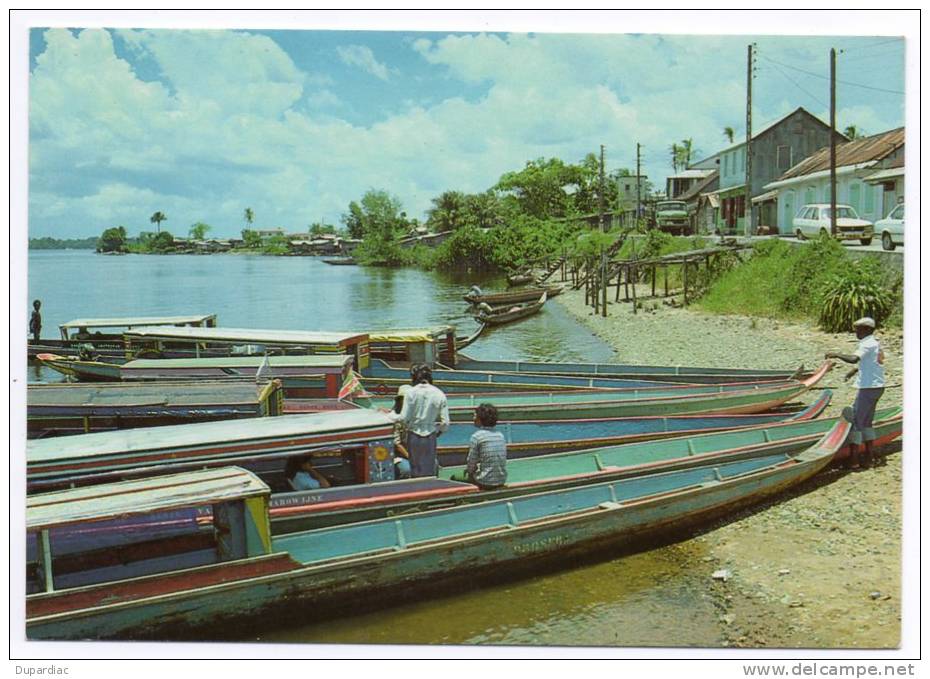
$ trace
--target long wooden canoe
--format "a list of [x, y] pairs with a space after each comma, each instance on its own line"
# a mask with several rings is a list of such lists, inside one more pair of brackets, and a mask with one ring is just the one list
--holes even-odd
[[[418, 478], [369, 484], [341, 485], [319, 490], [275, 492], [270, 498], [271, 531], [277, 534], [424, 511], [434, 508], [516, 496], [650, 474], [662, 471], [781, 452], [789, 454], [807, 447], [837, 423], [838, 419], [805, 419], [803, 414], [792, 420], [699, 435], [680, 435], [672, 438], [590, 449], [583, 451], [508, 460], [508, 482], [504, 488], [481, 492], [473, 485], [463, 481], [464, 466], [443, 467], [438, 477]], [[902, 409], [898, 407], [883, 409], [876, 414], [877, 446], [898, 438], [902, 431]], [[126, 524], [116, 522], [109, 528], [118, 531], [127, 530]], [[838, 457], [846, 456], [848, 445], [837, 452]], [[133, 524], [132, 530], [145, 530], [140, 524]]]
[[336, 398], [352, 367], [352, 356], [340, 354], [325, 356], [318, 355], [225, 357], [168, 359], [138, 359], [119, 364], [100, 361], [89, 361], [42, 353], [39, 358], [43, 364], [67, 376], [82, 382], [158, 382], [197, 379], [218, 381], [226, 379], [235, 381], [245, 378], [277, 379], [281, 381], [284, 393], [289, 398], [312, 399]]
[[[373, 480], [383, 481], [395, 478], [389, 469], [374, 477], [356, 458], [367, 459], [368, 455], [350, 451], [346, 460], [345, 445], [326, 446], [334, 433], [344, 433], [347, 438], [363, 435], [366, 449], [376, 447], [387, 436], [386, 419], [376, 412], [371, 420], [381, 426], [373, 433], [344, 432], [347, 426], [366, 425], [365, 410], [327, 420], [321, 415], [296, 424], [288, 422], [279, 427], [257, 425], [255, 433], [274, 434], [274, 439], [259, 442], [245, 439], [249, 433], [247, 425], [206, 428], [138, 428], [134, 437], [130, 432], [71, 436], [68, 440], [27, 446], [27, 488], [31, 491], [63, 487], [68, 484], [89, 484], [156, 473], [161, 465], [171, 472], [232, 461], [257, 472], [276, 489], [285, 489], [282, 472], [288, 458], [307, 450], [314, 450], [318, 465], [328, 474], [336, 474], [340, 484], [354, 485]], [[829, 403], [830, 393], [825, 391], [812, 405], [798, 413], [770, 413], [755, 415], [693, 416], [574, 421], [499, 423], [508, 441], [508, 458], [520, 458], [629, 442], [773, 424], [782, 421], [800, 422], [817, 417]], [[442, 467], [463, 464], [474, 425], [455, 422], [440, 439], [438, 455]], [[313, 436], [297, 447], [295, 441], [280, 441], [294, 431]]]
[[784, 370], [745, 368], [726, 368], [599, 363], [516, 361], [475, 359], [459, 353], [454, 368], [468, 371], [501, 372], [542, 375], [556, 375], [666, 381], [685, 383], [706, 383], [798, 379], [808, 377], [812, 373], [801, 368], [794, 370]]
[[561, 293], [563, 289], [562, 286], [556, 285], [552, 286], [534, 287], [514, 291], [498, 293], [485, 293], [477, 295], [470, 292], [462, 297], [464, 300], [473, 304], [479, 304], [483, 302], [493, 306], [497, 306], [538, 300], [542, 294], [547, 294], [548, 298], [554, 297]]
[[[510, 573], [536, 568], [541, 561], [570, 560], [593, 548], [631, 544], [633, 540], [704, 521], [771, 497], [807, 479], [828, 465], [848, 435], [850, 424], [842, 420], [814, 445], [799, 453], [770, 455], [416, 514], [290, 534], [266, 539], [267, 519], [261, 520], [261, 508], [269, 499], [254, 482], [242, 483], [246, 512], [220, 514], [232, 518], [232, 535], [243, 535], [242, 558], [216, 561], [230, 546], [211, 549], [214, 532], [193, 531], [188, 543], [200, 554], [216, 556], [190, 568], [178, 554], [156, 572], [126, 578], [130, 569], [154, 568], [151, 555], [139, 544], [133, 563], [115, 567], [104, 581], [54, 590], [56, 569], [74, 564], [76, 559], [56, 562], [51, 530], [65, 522], [89, 523], [110, 518], [123, 507], [141, 511], [121, 486], [105, 488], [116, 511], [89, 503], [85, 495], [57, 494], [27, 507], [27, 530], [40, 544], [40, 568], [32, 570], [31, 585], [45, 590], [26, 596], [26, 635], [31, 639], [146, 638], [215, 637], [218, 627], [261, 616], [266, 622], [278, 611], [317, 610], [326, 603], [370, 600], [372, 594], [396, 591], [410, 592], [414, 583], [450, 583], [506, 570]], [[170, 478], [160, 481], [162, 491], [146, 486], [147, 503], [161, 511], [190, 507], [198, 493], [184, 492]], [[221, 509], [237, 499], [226, 487], [218, 498], [213, 492], [204, 502]], [[77, 562], [99, 579], [103, 577], [90, 557]], [[181, 540], [158, 542], [161, 556], [176, 548]], [[139, 538], [129, 535], [130, 545], [113, 546], [106, 555], [126, 552]]]
[[[570, 420], [532, 420], [499, 422], [496, 428], [505, 437], [508, 459], [528, 457], [672, 437], [677, 437], [786, 422], [798, 422], [818, 418], [830, 403], [833, 393], [829, 390], [823, 390], [816, 400], [801, 411], [746, 414], [656, 416]], [[438, 439], [437, 453], [442, 467], [464, 464], [474, 426], [472, 422], [456, 421]]]
[[157, 384], [143, 383], [110, 383], [29, 385], [27, 391], [27, 433], [30, 438], [63, 434], [76, 434], [108, 430], [281, 415], [283, 411], [283, 398], [281, 382], [274, 380], [257, 384], [254, 380], [240, 379], [216, 381], [207, 380], [162, 382]]
[[[263, 376], [281, 379], [287, 398], [335, 398], [351, 367], [352, 357], [344, 355], [322, 356], [309, 355], [303, 356], [235, 357], [169, 359], [138, 359], [118, 365], [110, 362], [83, 360], [43, 353], [39, 358], [44, 365], [74, 379], [85, 382], [206, 378], [214, 379], [255, 376], [260, 369]], [[668, 388], [670, 382], [553, 375], [541, 375], [437, 369], [433, 371], [434, 384], [447, 393], [483, 393], [493, 391], [542, 391], [587, 389]], [[410, 382], [409, 368], [392, 366], [381, 359], [374, 359], [362, 373], [362, 384], [370, 392], [381, 395], [394, 394], [399, 386]]]
[[[792, 401], [819, 382], [832, 366], [832, 362], [825, 362], [815, 374], [804, 380], [747, 384], [743, 389], [729, 385], [676, 386], [665, 389], [641, 389], [531, 393], [451, 395], [447, 397], [450, 416], [453, 421], [472, 421], [476, 406], [483, 402], [493, 403], [497, 407], [500, 420], [506, 421], [527, 420], [549, 420], [699, 414], [744, 414], [762, 412]], [[389, 408], [393, 402], [387, 399], [373, 399], [373, 406]]]
[[480, 308], [475, 317], [477, 321], [486, 325], [496, 326], [505, 324], [526, 318], [539, 312], [547, 302], [547, 295], [544, 291], [537, 300], [512, 305], [508, 303], [501, 306]]
[[199, 314], [195, 315], [134, 317], [80, 318], [59, 325], [61, 339], [40, 339], [39, 343], [28, 342], [28, 359], [33, 360], [39, 353], [72, 353], [77, 354], [84, 345], [89, 345], [96, 354], [113, 359], [125, 359], [125, 349], [122, 338], [122, 331], [126, 329], [155, 326], [176, 326], [215, 327], [217, 319], [215, 314]]
[[507, 277], [508, 287], [515, 287], [527, 284], [533, 282], [534, 278], [531, 272], [525, 272], [523, 273], [508, 274]]
[[89, 484], [232, 464], [241, 465], [275, 480], [281, 479], [287, 459], [309, 453], [331, 456], [348, 450], [346, 474], [357, 480], [371, 481], [393, 479], [393, 424], [384, 414], [356, 408], [351, 410], [311, 414], [130, 429], [26, 441], [26, 476], [28, 492], [65, 487], [71, 484]]
[[[803, 450], [836, 425], [840, 417], [762, 425], [738, 430], [678, 437], [507, 461], [507, 485], [500, 489], [479, 491], [474, 485], [464, 483], [464, 466], [442, 468], [438, 478], [408, 480], [354, 487], [335, 487], [319, 491], [274, 494], [271, 500], [272, 531], [276, 534], [421, 512], [429, 509], [516, 496], [650, 474], [663, 471], [775, 453], [791, 454]], [[875, 414], [876, 445], [885, 445], [902, 434], [902, 408], [884, 409]], [[842, 445], [835, 457], [842, 458], [848, 454], [848, 445]]]

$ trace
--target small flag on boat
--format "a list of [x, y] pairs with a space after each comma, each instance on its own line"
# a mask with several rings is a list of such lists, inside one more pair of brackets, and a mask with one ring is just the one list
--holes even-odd
[[351, 397], [360, 398], [371, 398], [373, 395], [365, 390], [361, 382], [360, 375], [353, 370], [350, 370], [338, 394], [338, 400], [344, 400]]
[[270, 365], [267, 352], [266, 353], [255, 375], [256, 382], [260, 381], [266, 374], [270, 372]]

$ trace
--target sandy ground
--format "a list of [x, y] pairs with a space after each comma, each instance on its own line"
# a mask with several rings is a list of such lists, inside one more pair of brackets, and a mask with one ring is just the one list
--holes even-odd
[[[719, 612], [721, 644], [736, 647], [892, 648], [900, 644], [901, 596], [901, 442], [885, 447], [884, 464], [865, 471], [829, 470], [768, 505], [756, 507], [709, 528], [694, 539], [703, 542], [707, 589]], [[595, 316], [579, 291], [567, 291], [555, 299], [616, 350], [616, 362], [650, 364], [774, 368], [816, 367], [827, 350], [854, 353], [855, 336], [826, 334], [810, 326], [737, 316], [720, 316], [667, 306], [633, 315], [630, 303], [609, 304], [608, 317]], [[902, 403], [902, 333], [878, 332], [886, 355], [887, 389], [878, 407]], [[834, 398], [825, 416], [835, 416], [854, 399], [855, 389], [842, 378], [849, 366], [839, 361], [822, 385], [834, 389]], [[727, 580], [713, 579], [713, 573], [727, 570]]]

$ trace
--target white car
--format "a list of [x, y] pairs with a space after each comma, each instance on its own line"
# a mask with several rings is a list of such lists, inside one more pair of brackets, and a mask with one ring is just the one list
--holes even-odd
[[880, 220], [875, 223], [875, 234], [880, 236], [883, 249], [890, 251], [894, 250], [897, 245], [904, 245], [904, 204], [899, 204], [884, 219]]
[[[798, 239], [802, 240], [808, 237], [817, 237], [831, 234], [831, 209], [829, 204], [813, 204], [803, 206], [793, 220], [793, 226], [794, 232]], [[871, 243], [874, 231], [874, 226], [870, 221], [860, 219], [855, 211], [851, 206], [838, 204], [836, 208], [837, 212], [837, 232], [835, 237], [840, 240], [853, 240], [858, 239], [863, 246]]]

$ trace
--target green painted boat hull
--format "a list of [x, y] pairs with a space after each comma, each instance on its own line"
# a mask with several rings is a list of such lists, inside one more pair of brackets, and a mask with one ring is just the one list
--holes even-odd
[[[283, 561], [283, 572], [226, 581], [206, 587], [193, 585], [205, 571], [196, 568], [180, 583], [175, 573], [168, 592], [158, 586], [165, 576], [148, 576], [118, 587], [134, 587], [145, 594], [81, 608], [80, 599], [94, 592], [78, 592], [76, 608], [43, 615], [35, 612], [57, 600], [67, 602], [69, 592], [39, 596], [27, 601], [26, 635], [30, 639], [140, 638], [217, 638], [222, 625], [233, 625], [240, 634], [243, 620], [262, 618], [265, 624], [275, 612], [315, 611], [328, 602], [371, 601], [376, 597], [402, 592], [408, 599], [414, 583], [441, 584], [444, 589], [461, 580], [473, 582], [477, 576], [533, 568], [543, 561], [567, 561], [595, 548], [624, 546], [645, 537], [702, 522], [771, 497], [813, 476], [828, 464], [848, 433], [849, 423], [841, 423], [814, 446], [795, 456], [774, 455], [752, 462], [743, 461], [497, 501], [403, 517], [295, 534], [273, 539], [273, 547]], [[234, 569], [238, 562], [227, 562], [211, 569]]]

